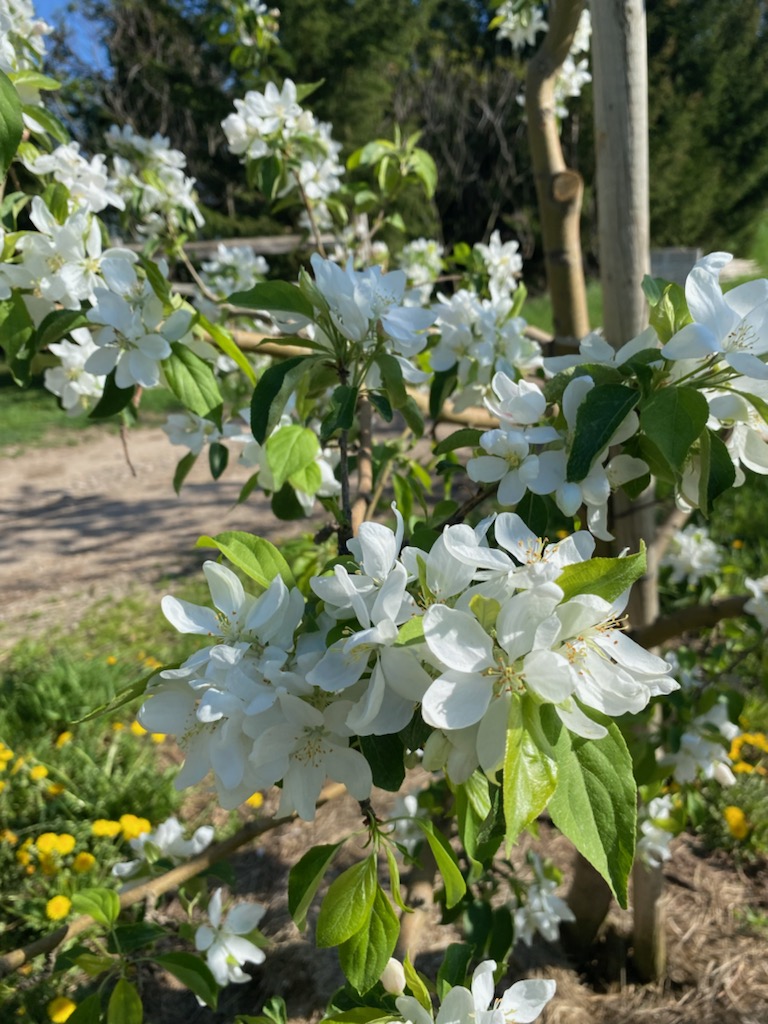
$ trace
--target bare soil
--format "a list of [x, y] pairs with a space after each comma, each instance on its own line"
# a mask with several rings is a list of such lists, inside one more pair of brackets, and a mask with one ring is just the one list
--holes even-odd
[[[275, 524], [267, 504], [253, 496], [245, 506], [234, 505], [248, 471], [235, 465], [214, 484], [202, 459], [178, 498], [170, 486], [179, 450], [171, 447], [160, 430], [142, 430], [130, 435], [130, 455], [137, 474], [131, 474], [118, 437], [106, 434], [85, 438], [74, 447], [40, 448], [0, 458], [0, 646], [6, 648], [23, 635], [79, 619], [91, 605], [193, 570], [210, 554], [193, 546], [199, 534], [247, 528], [275, 540], [306, 528], [305, 524]], [[634, 979], [631, 958], [631, 915], [614, 909], [596, 946], [575, 964], [558, 945], [518, 946], [511, 961], [509, 981], [535, 974], [557, 978], [558, 993], [542, 1020], [552, 1024], [768, 1024], [768, 948], [765, 935], [745, 927], [746, 911], [768, 914], [768, 876], [765, 867], [745, 873], [721, 855], [706, 855], [691, 836], [680, 838], [664, 875], [669, 961], [666, 977], [656, 985], [642, 985]], [[237, 1013], [257, 1014], [269, 996], [283, 995], [293, 1020], [317, 1021], [329, 996], [343, 982], [334, 950], [318, 950], [294, 927], [287, 909], [287, 870], [313, 844], [334, 842], [360, 826], [357, 803], [345, 796], [322, 808], [312, 824], [297, 822], [269, 833], [233, 857], [237, 896], [259, 900], [268, 907], [262, 928], [274, 943], [263, 966], [252, 968], [253, 982], [225, 990], [217, 1013], [200, 1007], [166, 975], [143, 977], [147, 1024], [231, 1024]], [[458, 937], [453, 928], [438, 928], [438, 911], [427, 903], [410, 949], [418, 967], [434, 976], [441, 948]], [[567, 842], [543, 823], [540, 851], [567, 871], [572, 852]], [[340, 870], [358, 856], [352, 842], [334, 869]], [[380, 811], [387, 809], [392, 795], [375, 793], [374, 804]], [[513, 851], [513, 861], [521, 864], [527, 840]], [[270, 796], [261, 814], [275, 809], [276, 797]], [[161, 913], [173, 918], [178, 908], [172, 905]], [[316, 906], [310, 915], [309, 936], [316, 919]]]

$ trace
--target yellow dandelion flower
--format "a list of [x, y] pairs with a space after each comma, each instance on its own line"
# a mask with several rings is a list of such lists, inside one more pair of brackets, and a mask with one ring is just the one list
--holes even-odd
[[755, 770], [754, 766], [746, 762], [740, 761], [732, 765], [734, 773], [752, 774]]
[[116, 664], [118, 659], [115, 656], [111, 655], [106, 658], [106, 663], [108, 666], [112, 666]]
[[27, 864], [25, 868], [25, 873], [30, 876], [35, 874], [37, 869], [35, 865], [31, 864]]
[[731, 545], [733, 549], [737, 550], [741, 550], [744, 546], [744, 541], [740, 539], [734, 539]]
[[67, 855], [74, 850], [76, 843], [75, 837], [73, 835], [66, 833], [57, 835], [57, 842], [56, 851], [62, 856]]
[[95, 836], [113, 838], [119, 834], [121, 830], [120, 822], [107, 819], [97, 819], [92, 824], [91, 828], [92, 832]]
[[4, 765], [9, 761], [13, 759], [14, 755], [12, 750], [4, 743], [0, 740], [0, 762]]
[[114, 732], [118, 732], [123, 731], [125, 727], [123, 722], [113, 722], [111, 727]]
[[16, 853], [16, 861], [22, 866], [29, 866], [31, 859], [31, 855], [29, 851], [32, 844], [31, 839], [26, 839], [20, 848]]
[[60, 795], [64, 792], [66, 787], [61, 783], [51, 783], [46, 789], [46, 795], [50, 797], [55, 797]]
[[134, 720], [130, 726], [130, 730], [133, 735], [138, 736], [142, 736], [147, 734], [147, 730], [137, 721]]
[[161, 668], [163, 663], [153, 656], [149, 656], [144, 659], [144, 664], [146, 668], [151, 669], [156, 669]]
[[35, 845], [38, 851], [42, 855], [49, 855], [57, 851], [58, 845], [58, 837], [56, 833], [51, 832], [47, 832], [40, 835], [35, 841]]
[[50, 920], [55, 921], [62, 920], [69, 914], [71, 907], [71, 901], [67, 896], [59, 895], [48, 900], [46, 907], [46, 915]]
[[57, 748], [61, 748], [72, 740], [73, 736], [73, 732], [67, 730], [60, 733], [56, 739], [55, 744]]
[[47, 1006], [47, 1011], [49, 1019], [55, 1024], [64, 1024], [74, 1012], [77, 1007], [76, 1003], [66, 997], [60, 996], [50, 1001]]
[[732, 836], [738, 840], [744, 839], [748, 834], [750, 829], [744, 811], [740, 808], [734, 805], [730, 805], [725, 808], [723, 813], [729, 830]]
[[72, 863], [73, 870], [78, 873], [86, 873], [92, 870], [96, 863], [96, 859], [90, 852], [82, 851], [76, 855]]
[[30, 771], [30, 778], [34, 781], [38, 781], [47, 777], [49, 773], [48, 768], [43, 765], [35, 765]]
[[264, 802], [264, 798], [262, 793], [257, 791], [253, 794], [246, 800], [246, 804], [251, 807], [257, 809], [261, 807]]
[[148, 819], [130, 814], [125, 814], [120, 817], [119, 821], [123, 836], [127, 840], [138, 838], [141, 834], [151, 832], [151, 825]]
[[166, 739], [166, 734], [158, 733], [152, 733], [150, 736], [151, 741], [157, 744], [163, 743]]
[[16, 845], [18, 841], [18, 837], [16, 833], [9, 829], [0, 830], [0, 842], [5, 842], [12, 846]]
[[14, 763], [11, 769], [11, 774], [14, 775], [18, 773], [25, 764], [25, 757], [18, 757]]

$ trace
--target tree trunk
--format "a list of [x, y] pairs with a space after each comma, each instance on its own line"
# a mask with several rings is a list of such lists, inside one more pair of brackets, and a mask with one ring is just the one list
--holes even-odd
[[528, 124], [528, 136], [542, 227], [542, 234], [547, 281], [552, 304], [556, 342], [572, 346], [589, 332], [580, 236], [580, 216], [584, 182], [578, 173], [566, 167], [559, 136], [559, 126], [554, 107], [554, 87], [557, 74], [569, 51], [584, 5], [584, 0], [557, 0], [550, 5], [549, 30], [541, 46], [528, 65], [526, 92], [526, 109]]
[[[647, 324], [647, 308], [640, 284], [650, 269], [647, 74], [645, 13], [643, 0], [592, 0], [594, 104], [600, 266], [606, 338], [616, 349], [640, 333]], [[644, 980], [655, 980], [664, 972], [666, 955], [663, 915], [659, 899], [663, 890], [662, 868], [651, 868], [639, 863], [635, 865], [633, 892], [635, 965]], [[641, 539], [652, 541], [656, 529], [653, 483], [634, 503], [619, 493], [613, 503], [616, 548], [637, 550]], [[634, 587], [628, 608], [630, 624], [635, 628], [647, 626], [657, 618], [659, 610], [657, 578], [658, 559], [650, 560], [645, 577]]]

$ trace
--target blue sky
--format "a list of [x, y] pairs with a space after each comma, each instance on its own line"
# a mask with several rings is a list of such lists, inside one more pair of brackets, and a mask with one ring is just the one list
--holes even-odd
[[82, 59], [97, 67], [104, 66], [104, 59], [102, 49], [95, 41], [88, 21], [79, 16], [68, 13], [66, 0], [33, 0], [34, 7], [36, 14], [50, 24], [54, 25], [63, 20], [70, 29], [70, 38], [72, 46]]

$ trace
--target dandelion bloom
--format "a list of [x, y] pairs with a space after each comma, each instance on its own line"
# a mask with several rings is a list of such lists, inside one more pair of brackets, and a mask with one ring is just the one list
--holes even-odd
[[148, 819], [136, 816], [132, 814], [123, 814], [119, 820], [120, 827], [124, 839], [129, 840], [137, 838], [143, 833], [147, 833], [151, 831], [151, 825]]
[[71, 901], [67, 896], [59, 895], [48, 900], [46, 907], [46, 915], [50, 920], [55, 921], [61, 920], [69, 914], [71, 907]]
[[264, 800], [262, 793], [257, 791], [253, 794], [245, 801], [247, 805], [251, 807], [256, 809], [260, 808], [263, 804]]
[[83, 851], [77, 854], [72, 863], [73, 870], [78, 873], [85, 873], [91, 871], [96, 863], [96, 859], [91, 853]]
[[42, 780], [48, 776], [48, 769], [43, 765], [35, 765], [30, 772], [30, 778], [34, 781]]
[[60, 733], [57, 738], [55, 742], [56, 748], [61, 748], [73, 739], [73, 733], [67, 730]]
[[61, 783], [51, 783], [46, 790], [46, 795], [50, 797], [55, 797], [60, 795], [64, 792], [66, 787]]
[[98, 819], [93, 822], [91, 827], [92, 832], [95, 836], [112, 838], [118, 835], [121, 831], [121, 826], [120, 822], [107, 819]]
[[9, 829], [0, 830], [0, 842], [5, 842], [12, 846], [16, 845], [18, 841], [18, 837], [16, 833]]
[[66, 997], [60, 996], [50, 1001], [47, 1006], [47, 1011], [49, 1019], [55, 1024], [64, 1024], [75, 1011], [77, 1004]]
[[133, 721], [130, 726], [130, 730], [133, 734], [137, 736], [141, 736], [146, 735], [147, 731], [138, 721]]
[[749, 833], [749, 826], [744, 811], [740, 808], [734, 805], [730, 805], [725, 808], [723, 813], [729, 830], [731, 834], [735, 839], [740, 840], [744, 839]]

